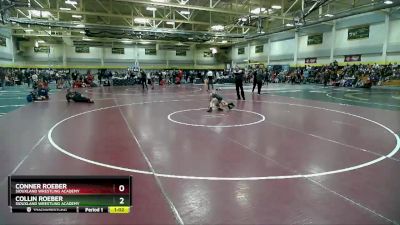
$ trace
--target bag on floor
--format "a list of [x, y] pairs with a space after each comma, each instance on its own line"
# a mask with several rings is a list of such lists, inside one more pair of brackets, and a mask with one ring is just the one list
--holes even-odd
[[32, 94], [27, 95], [27, 98], [26, 98], [28, 102], [32, 102], [33, 101], [33, 97]]

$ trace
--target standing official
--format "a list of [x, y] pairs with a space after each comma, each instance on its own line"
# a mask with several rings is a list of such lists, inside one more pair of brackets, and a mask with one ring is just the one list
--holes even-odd
[[147, 75], [141, 68], [140, 73], [141, 77], [141, 81], [143, 89], [144, 90], [145, 88], [148, 89], [147, 82], [146, 83], [147, 79]]
[[263, 73], [262, 69], [260, 69], [258, 65], [257, 66], [253, 73], [253, 87], [252, 91], [253, 93], [256, 86], [257, 84], [258, 94], [259, 96], [261, 93], [262, 84], [263, 80]]
[[254, 93], [254, 90], [257, 84], [257, 71], [258, 67], [256, 67], [252, 72], [251, 70], [251, 75], [253, 78], [253, 84], [252, 93]]
[[[236, 67], [234, 72], [234, 76], [236, 88], [237, 97], [238, 101], [239, 99], [240, 101], [242, 96], [242, 98], [244, 101], [245, 99], [243, 87], [244, 71], [242, 70], [238, 67]], [[241, 96], [239, 95], [239, 89], [240, 87], [241, 95]]]

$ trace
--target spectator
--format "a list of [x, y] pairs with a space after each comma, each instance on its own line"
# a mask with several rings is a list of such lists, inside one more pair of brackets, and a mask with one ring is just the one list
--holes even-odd
[[211, 89], [214, 89], [213, 82], [213, 80], [214, 76], [212, 71], [210, 69], [207, 73], [208, 85], [207, 83], [208, 91], [210, 91], [210, 86], [211, 84]]
[[5, 88], [5, 86], [6, 72], [4, 68], [0, 68], [0, 80], [1, 88], [0, 90], [4, 90]]

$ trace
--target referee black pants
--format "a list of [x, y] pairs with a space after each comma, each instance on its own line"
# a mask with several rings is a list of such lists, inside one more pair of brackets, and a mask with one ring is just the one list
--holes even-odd
[[208, 90], [210, 90], [210, 86], [211, 84], [211, 89], [214, 89], [213, 82], [213, 77], [208, 77], [208, 83], [207, 87], [208, 85]]
[[254, 76], [253, 81], [253, 85], [252, 92], [254, 92], [254, 90], [257, 84], [257, 80]]
[[145, 78], [141, 78], [142, 86], [144, 90], [145, 88], [148, 89], [147, 82], [146, 84], [147, 79]]
[[239, 90], [240, 88], [240, 93], [242, 97], [243, 100], [245, 100], [244, 92], [243, 87], [243, 80], [239, 79], [241, 80], [235, 80], [236, 89], [237, 95], [238, 100], [242, 99], [241, 98], [239, 94]]
[[258, 94], [261, 94], [262, 82], [263, 81], [259, 81], [257, 82]]

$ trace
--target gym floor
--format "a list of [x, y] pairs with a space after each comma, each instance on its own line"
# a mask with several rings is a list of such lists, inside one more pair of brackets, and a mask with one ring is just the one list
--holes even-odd
[[[0, 192], [0, 224], [400, 224], [400, 140], [398, 134], [400, 130], [400, 88], [375, 88], [371, 90], [325, 87], [312, 85], [293, 85], [273, 84], [263, 88], [263, 95], [251, 95], [251, 87], [246, 86], [246, 101], [237, 101], [234, 86], [222, 85], [219, 92], [227, 99], [236, 103], [236, 109], [229, 111], [207, 113], [208, 95], [205, 87], [187, 85], [162, 87], [156, 86], [154, 90], [142, 91], [141, 87], [103, 87], [78, 90], [95, 100], [94, 104], [65, 102], [65, 91], [53, 91], [50, 101], [25, 104], [26, 88], [9, 88], [0, 93], [0, 145], [1, 149]], [[10, 214], [7, 204], [7, 175], [133, 175], [133, 211], [129, 215], [79, 214]]]

